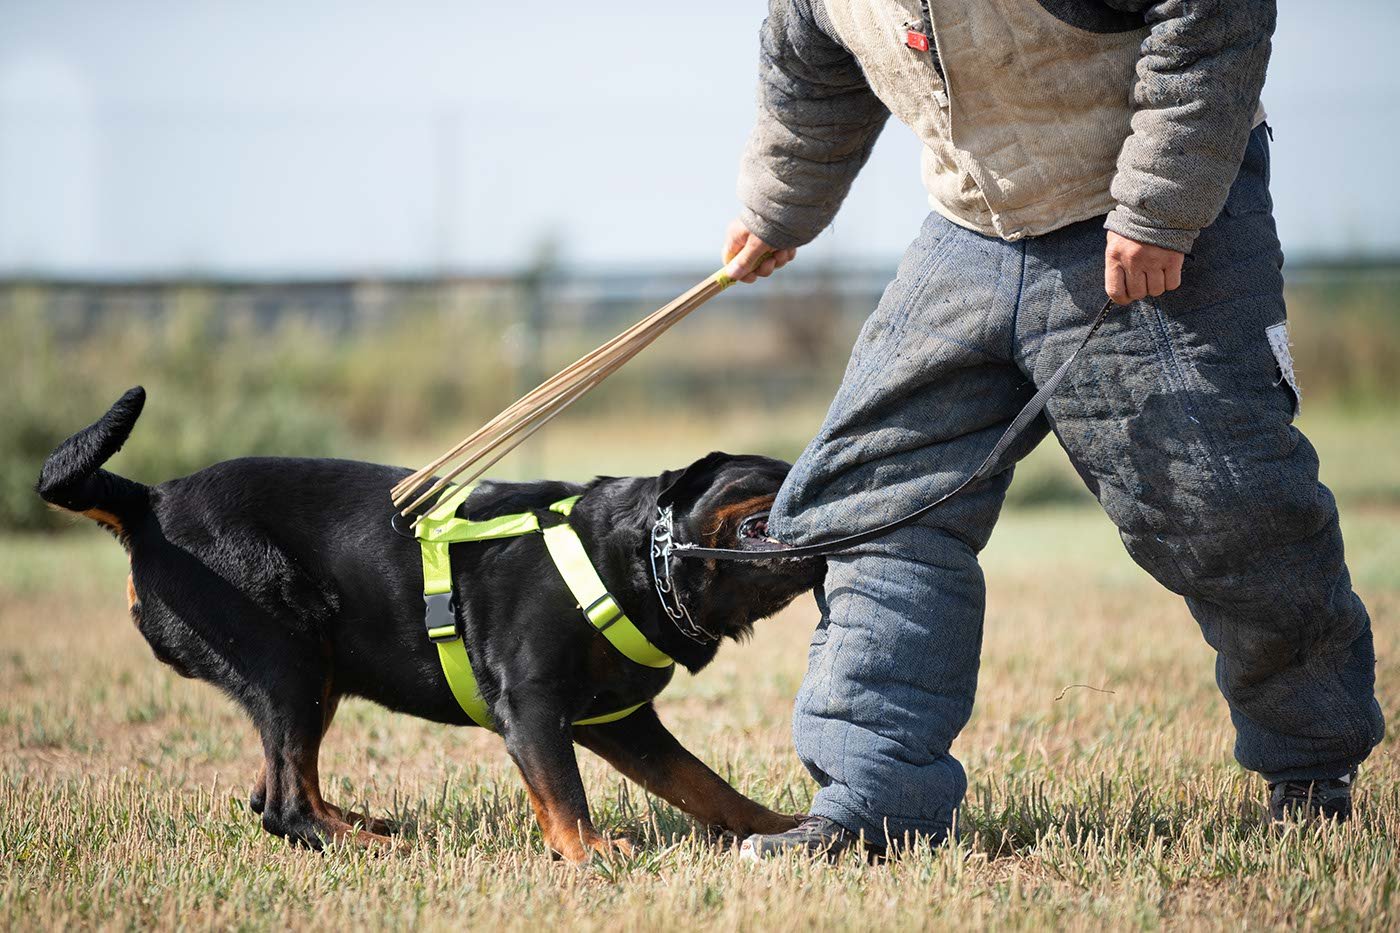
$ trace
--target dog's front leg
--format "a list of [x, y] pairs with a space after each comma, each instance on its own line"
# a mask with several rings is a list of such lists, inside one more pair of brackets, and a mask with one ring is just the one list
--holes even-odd
[[572, 743], [572, 727], [558, 705], [541, 696], [519, 696], [518, 692], [501, 703], [507, 714], [501, 717], [501, 730], [508, 751], [521, 773], [545, 842], [550, 849], [572, 862], [583, 862], [595, 852], [607, 854], [612, 851], [631, 854], [631, 845], [625, 839], [610, 839], [597, 832], [591, 820], [585, 793]]
[[797, 817], [776, 813], [740, 793], [681, 745], [659, 719], [652, 705], [648, 704], [626, 718], [607, 724], [579, 727], [573, 731], [577, 742], [602, 757], [629, 778], [702, 822], [743, 836], [753, 833], [776, 833], [786, 831], [798, 823]]

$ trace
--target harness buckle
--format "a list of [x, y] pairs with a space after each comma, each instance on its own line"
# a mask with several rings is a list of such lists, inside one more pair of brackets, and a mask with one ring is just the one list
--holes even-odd
[[[594, 624], [596, 629], [601, 633], [623, 618], [625, 614], [620, 606], [609, 593], [605, 592], [583, 610], [585, 616]], [[599, 622], [594, 620], [592, 612], [606, 602], [612, 602], [612, 613], [605, 621]]]
[[429, 641], [435, 643], [451, 641], [460, 638], [452, 593], [424, 594], [425, 610], [425, 625]]

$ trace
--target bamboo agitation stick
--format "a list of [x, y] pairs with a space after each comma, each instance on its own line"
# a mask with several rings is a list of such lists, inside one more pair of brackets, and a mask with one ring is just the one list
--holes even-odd
[[[465, 484], [474, 481], [561, 412], [607, 378], [676, 323], [735, 282], [722, 269], [546, 380], [449, 450], [400, 481], [390, 492], [395, 507], [406, 517], [433, 498], [456, 479]], [[423, 488], [444, 467], [446, 472]]]

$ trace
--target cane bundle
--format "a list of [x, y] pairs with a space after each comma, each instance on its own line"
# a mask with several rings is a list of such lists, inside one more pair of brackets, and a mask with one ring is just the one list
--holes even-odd
[[[551, 377], [445, 453], [400, 481], [391, 491], [394, 506], [407, 517], [455, 480], [465, 484], [475, 480], [557, 415], [590, 391], [681, 319], [731, 285], [734, 281], [721, 270]], [[433, 483], [424, 485], [446, 467], [446, 471]]]

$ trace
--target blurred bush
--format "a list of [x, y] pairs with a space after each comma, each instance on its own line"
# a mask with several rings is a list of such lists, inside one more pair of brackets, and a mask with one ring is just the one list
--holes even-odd
[[0, 421], [0, 527], [31, 528], [61, 523], [34, 494], [33, 486], [44, 458], [64, 438], [97, 418], [126, 388], [141, 382], [163, 403], [149, 406], [121, 458], [121, 472], [138, 479], [156, 481], [183, 474], [218, 460], [256, 453], [323, 455], [335, 450], [343, 436], [338, 417], [327, 418], [288, 376], [314, 357], [314, 349], [276, 333], [255, 337], [237, 330], [217, 338], [207, 309], [195, 301], [164, 317], [136, 322], [125, 316], [102, 317], [78, 327], [75, 321], [53, 320], [34, 303], [21, 302], [0, 320], [0, 344], [12, 361], [10, 389]]
[[1338, 267], [1308, 270], [1288, 289], [1290, 330], [1296, 364], [1306, 401], [1342, 405], [1353, 409], [1382, 408], [1393, 410], [1400, 397], [1400, 268], [1389, 266]]
[[[10, 362], [9, 392], [0, 419], [0, 528], [59, 527], [67, 522], [49, 512], [32, 492], [40, 464], [56, 444], [95, 419], [130, 385], [144, 384], [151, 400], [116, 470], [155, 483], [223, 459], [254, 454], [384, 457], [412, 464], [481, 423], [542, 378], [650, 311], [673, 286], [667, 281], [645, 295], [602, 279], [532, 294], [521, 280], [398, 283], [339, 283], [269, 289], [209, 284], [126, 287], [0, 283], [0, 344]], [[792, 458], [801, 450], [838, 383], [850, 345], [883, 277], [844, 293], [820, 274], [740, 291], [706, 308], [634, 361], [550, 431], [551, 461], [529, 467], [542, 474], [583, 475], [580, 470], [658, 469], [722, 444]], [[1358, 497], [1400, 502], [1400, 478], [1364, 450], [1397, 450], [1399, 442], [1378, 439], [1400, 425], [1400, 302], [1396, 297], [1397, 269], [1306, 269], [1289, 291], [1295, 357], [1305, 393], [1305, 429], [1359, 453], [1357, 464], [1341, 464], [1343, 495], [1354, 472]], [[1083, 502], [1088, 495], [1063, 456], [1045, 448], [1022, 465], [1007, 501], [1015, 506]], [[1352, 445], [1348, 428], [1334, 426], [1340, 412], [1369, 436]]]

